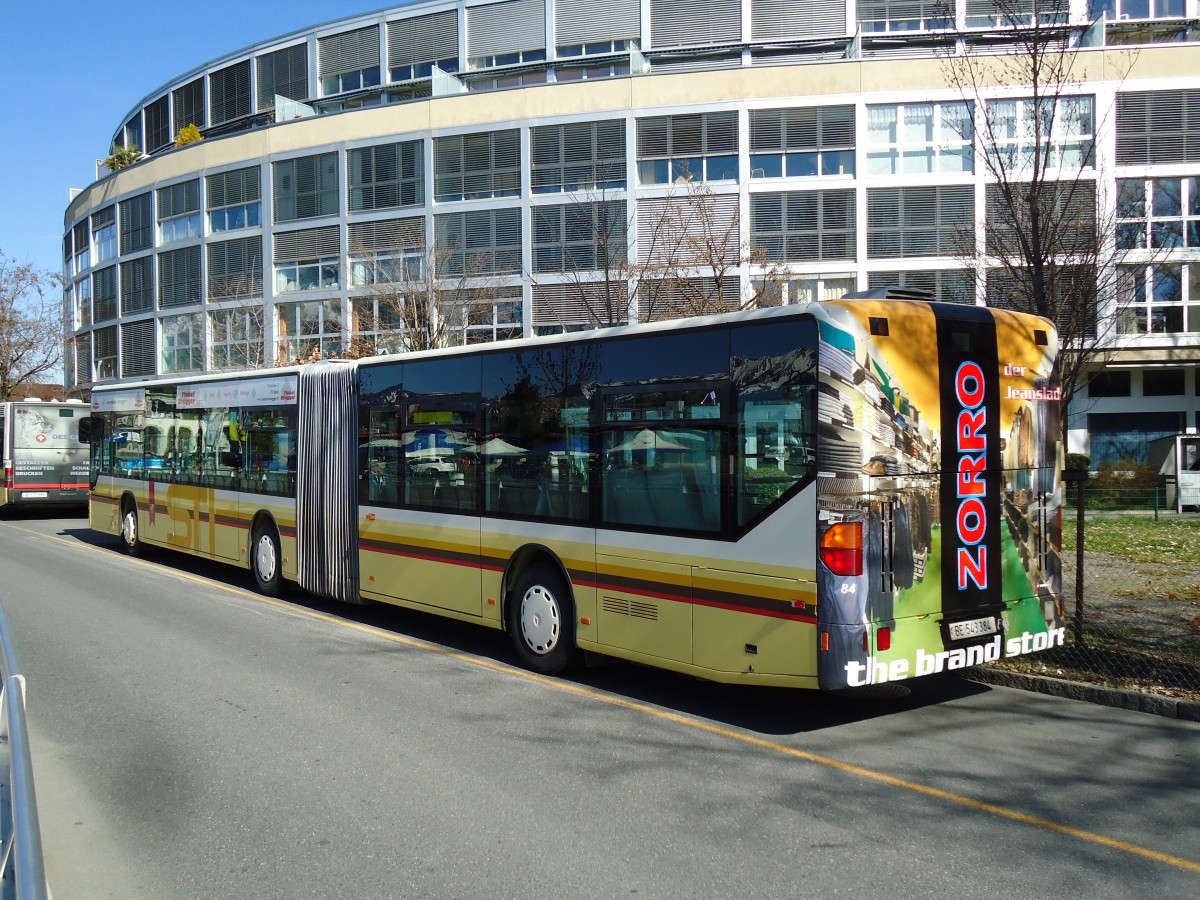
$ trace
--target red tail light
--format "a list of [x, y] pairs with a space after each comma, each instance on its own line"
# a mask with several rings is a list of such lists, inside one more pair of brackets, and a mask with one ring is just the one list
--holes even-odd
[[845, 576], [860, 576], [863, 570], [862, 555], [862, 524], [858, 522], [836, 523], [829, 527], [821, 537], [819, 553], [821, 560], [834, 574]]
[[890, 649], [890, 627], [879, 627], [876, 632], [876, 649], [879, 651], [885, 651]]
[[4, 475], [5, 479], [5, 485], [6, 489], [12, 489], [14, 485], [13, 482], [13, 466], [6, 466]]

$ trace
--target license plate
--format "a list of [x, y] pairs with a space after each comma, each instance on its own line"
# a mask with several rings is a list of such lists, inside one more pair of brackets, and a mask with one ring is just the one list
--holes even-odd
[[975, 619], [950, 623], [948, 629], [951, 640], [957, 641], [996, 633], [997, 629], [996, 619], [992, 617], [984, 617]]
[[48, 499], [48, 492], [42, 491], [31, 492], [27, 491], [22, 493], [22, 499]]

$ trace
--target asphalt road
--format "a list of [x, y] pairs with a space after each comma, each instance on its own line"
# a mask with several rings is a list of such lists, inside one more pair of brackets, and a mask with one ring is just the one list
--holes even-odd
[[163, 552], [132, 561], [79, 518], [11, 517], [0, 521], [0, 593], [29, 684], [29, 717], [49, 879], [56, 900], [109, 897], [585, 898], [734, 897], [1187, 897], [1200, 896], [1200, 725], [948, 679], [922, 680], [905, 699], [872, 702], [775, 690], [724, 687], [622, 664], [592, 668], [572, 682], [543, 679], [519, 670], [506, 638], [492, 631], [386, 607], [343, 608], [294, 593], [276, 602], [252, 594], [249, 574]]

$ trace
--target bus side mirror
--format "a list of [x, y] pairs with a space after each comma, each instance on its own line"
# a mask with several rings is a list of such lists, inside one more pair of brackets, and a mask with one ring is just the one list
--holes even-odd
[[98, 442], [104, 437], [104, 419], [88, 417], [80, 420], [78, 430], [78, 440], [82, 443], [91, 443]]

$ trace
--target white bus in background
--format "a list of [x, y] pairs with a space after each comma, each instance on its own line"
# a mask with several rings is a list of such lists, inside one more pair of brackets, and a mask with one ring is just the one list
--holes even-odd
[[75, 400], [61, 402], [27, 399], [0, 403], [0, 448], [3, 460], [3, 480], [0, 484], [0, 511], [18, 507], [57, 506], [86, 508], [88, 501], [89, 446], [78, 441], [78, 421], [91, 415], [89, 407], [81, 401]]

